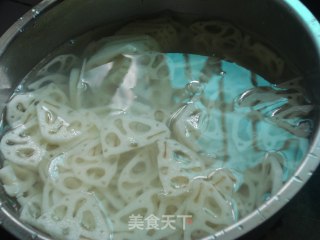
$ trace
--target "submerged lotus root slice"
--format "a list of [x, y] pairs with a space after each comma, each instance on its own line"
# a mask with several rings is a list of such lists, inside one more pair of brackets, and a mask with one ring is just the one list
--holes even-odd
[[33, 91], [37, 90], [50, 84], [56, 84], [63, 85], [68, 83], [68, 79], [65, 75], [61, 74], [50, 74], [52, 75], [45, 76], [35, 81], [34, 81], [27, 85], [28, 90]]
[[78, 178], [85, 184], [96, 187], [100, 188], [104, 188], [108, 187], [109, 183], [116, 173], [117, 167], [117, 158], [106, 159], [101, 155], [96, 157], [94, 161], [89, 155], [89, 161], [84, 154], [82, 157], [80, 156], [74, 158], [71, 165], [73, 173]]
[[6, 118], [11, 127], [14, 127], [27, 124], [32, 121], [36, 118], [36, 106], [42, 98], [44, 101], [49, 102], [56, 104], [67, 104], [68, 100], [64, 93], [54, 84], [49, 84], [43, 88], [35, 91], [22, 94], [15, 95], [10, 101], [7, 106], [6, 113]]
[[[244, 174], [244, 180], [240, 187], [234, 194], [234, 198], [238, 207], [239, 215], [240, 218], [246, 216], [252, 212], [252, 210], [259, 206], [266, 201], [268, 197], [275, 194], [279, 191], [283, 184], [282, 175], [283, 177], [283, 170], [280, 164], [281, 156], [277, 153], [268, 153], [265, 158], [263, 162], [250, 169], [246, 170]], [[264, 179], [263, 183], [260, 179]]]
[[253, 40], [252, 41], [252, 37], [247, 35], [244, 39], [243, 42], [242, 49], [243, 53], [242, 53], [245, 58], [251, 59], [250, 65], [256, 66], [257, 69], [260, 69], [268, 74], [273, 77], [280, 77], [283, 73], [285, 65], [285, 64], [284, 60], [280, 57], [272, 50], [263, 44]]
[[118, 35], [144, 34], [149, 35], [156, 40], [159, 44], [163, 52], [168, 52], [174, 50], [178, 46], [179, 42], [179, 38], [178, 33], [174, 26], [172, 25], [168, 22], [151, 22], [153, 23], [142, 21], [135, 21], [137, 22], [128, 23], [130, 24], [126, 25], [117, 32], [115, 33]]
[[86, 71], [91, 69], [102, 65], [110, 62], [116, 57], [120, 55], [131, 54], [138, 54], [147, 51], [155, 51], [159, 50], [158, 44], [151, 37], [144, 35], [146, 36], [130, 36], [132, 37], [125, 36], [119, 39], [115, 38], [111, 38], [110, 42], [106, 43], [99, 51], [89, 58], [86, 67]]
[[237, 181], [237, 180], [233, 173], [228, 169], [222, 168], [220, 168], [213, 171], [213, 172], [208, 175], [208, 179], [207, 181], [211, 183], [214, 188], [227, 200], [230, 201], [234, 193]]
[[[255, 134], [256, 138], [260, 140], [255, 143], [257, 147], [258, 147], [262, 150], [267, 151], [273, 151], [282, 150], [286, 149], [288, 139], [294, 140], [295, 138], [293, 134], [294, 133], [290, 133], [291, 128], [290, 130], [291, 125], [288, 124], [282, 120], [270, 121], [265, 120], [267, 121], [262, 121], [257, 124], [257, 130]], [[278, 125], [278, 128], [275, 128], [274, 125]]]
[[[115, 86], [117, 87], [123, 82], [123, 80], [128, 73], [132, 63], [132, 60], [128, 57], [123, 56], [119, 56], [115, 58], [112, 64], [112, 66], [108, 74], [104, 80], [103, 85], [108, 85], [108, 87], [114, 86], [113, 88], [113, 91]], [[109, 89], [104, 89], [107, 90]]]
[[[123, 169], [120, 174], [118, 182], [118, 190], [122, 198], [127, 202], [132, 201], [145, 191], [149, 187], [150, 189], [150, 183], [157, 178], [158, 174], [157, 173], [157, 165], [156, 156], [153, 152], [146, 148], [133, 157]], [[145, 180], [148, 179], [148, 181]]]
[[195, 101], [195, 103], [190, 103], [186, 105], [181, 108], [175, 113], [171, 116], [171, 121], [173, 132], [176, 138], [182, 143], [191, 149], [195, 152], [205, 152], [217, 156], [221, 157], [225, 154], [224, 147], [224, 143], [223, 139], [225, 135], [221, 126], [222, 113], [219, 109], [214, 109], [209, 112], [200, 105], [197, 105]]
[[229, 134], [230, 137], [229, 142], [234, 145], [237, 151], [243, 153], [249, 149], [253, 147], [255, 142], [253, 136], [254, 126], [255, 125], [251, 122], [254, 121], [254, 116], [259, 117], [259, 116], [258, 112], [251, 117], [245, 114], [231, 114], [235, 117], [233, 117], [231, 122], [230, 123], [231, 126], [228, 130]]
[[168, 64], [169, 64], [168, 59], [165, 54], [152, 52], [154, 53], [147, 53], [136, 56], [134, 63], [140, 68], [140, 74], [141, 76], [134, 90], [137, 95], [142, 97], [151, 101], [154, 106], [158, 107], [165, 108], [172, 104], [173, 88], [172, 90], [170, 72]]
[[[69, 85], [69, 96], [71, 104], [72, 107], [76, 109], [83, 107], [84, 99], [86, 99], [86, 98], [85, 94], [88, 89], [87, 83], [86, 83], [84, 78], [85, 70], [87, 63], [87, 59], [84, 59], [82, 63], [81, 69], [77, 68], [72, 68], [70, 72]], [[90, 99], [89, 97], [87, 100], [89, 101]]]
[[84, 72], [83, 78], [85, 83], [88, 84], [90, 90], [86, 96], [85, 95], [85, 100], [86, 106], [92, 107], [105, 106], [109, 105], [112, 102], [114, 94], [122, 87], [122, 83], [124, 86], [126, 81], [130, 75], [131, 67], [133, 70], [132, 62], [131, 58], [127, 56], [119, 55], [113, 59], [110, 63], [91, 69], [88, 71]]
[[204, 167], [202, 162], [199, 158], [196, 153], [191, 150], [180, 143], [174, 140], [166, 140], [158, 141], [158, 148], [159, 152], [157, 157], [158, 163], [159, 175], [163, 188], [164, 193], [170, 196], [176, 196], [189, 191], [194, 177], [200, 175], [204, 172]]
[[78, 58], [75, 55], [71, 54], [63, 54], [65, 55], [60, 55], [54, 58], [38, 71], [37, 74], [39, 76], [46, 76], [54, 73], [55, 74], [57, 73], [66, 74], [71, 68], [73, 66], [78, 62]]
[[30, 136], [30, 131], [34, 128], [27, 128], [23, 125], [22, 125], [6, 133], [1, 140], [0, 144], [2, 153], [5, 159], [13, 162], [19, 165], [24, 166], [31, 168], [36, 168], [43, 157], [45, 153], [45, 151], [40, 144], [40, 140], [38, 136]]
[[200, 137], [201, 131], [197, 126], [198, 126], [198, 122], [202, 114], [201, 113], [197, 107], [193, 103], [191, 104], [185, 105], [179, 109], [171, 116], [170, 123], [172, 126], [173, 132], [175, 136], [180, 142], [184, 144], [188, 147], [196, 152], [200, 150], [197, 141]]
[[310, 114], [315, 107], [312, 105], [292, 105], [294, 106], [289, 106], [277, 109], [273, 112], [273, 116], [277, 118], [278, 119], [290, 119], [301, 117], [299, 118], [310, 115]]
[[[85, 137], [78, 142], [76, 142], [76, 144], [72, 146], [68, 154], [68, 159], [69, 157], [72, 163], [73, 159], [74, 158], [80, 157], [85, 157], [86, 161], [91, 161], [95, 162], [96, 160], [101, 158], [103, 152], [100, 139], [98, 133], [94, 133], [91, 137], [90, 135], [86, 137]], [[113, 159], [117, 160], [118, 156], [113, 155], [115, 156], [110, 156], [110, 160], [111, 162], [115, 161]]]
[[61, 201], [61, 199], [66, 195], [60, 191], [61, 190], [55, 188], [53, 184], [49, 181], [46, 181], [42, 188], [41, 193], [42, 191], [42, 196], [41, 209], [43, 209], [43, 212], [49, 209], [54, 205], [55, 205]]
[[[305, 78], [300, 77], [296, 77], [298, 78], [295, 78], [288, 80], [276, 84], [276, 87], [285, 90], [289, 90], [297, 92], [305, 93], [306, 89], [303, 86], [303, 79]], [[306, 95], [308, 94], [303, 94]]]
[[[272, 102], [277, 100], [282, 97], [270, 88], [268, 87], [256, 87], [258, 88], [253, 88], [246, 91], [238, 98], [237, 104], [241, 107], [250, 107], [255, 109], [253, 110], [259, 110], [259, 104], [268, 103], [269, 106], [271, 101]], [[262, 107], [266, 107], [263, 104]]]
[[192, 224], [188, 225], [184, 233], [184, 239], [196, 239], [200, 238], [205, 237], [218, 231], [223, 229], [235, 221], [234, 216], [234, 210], [230, 202], [215, 188], [208, 182], [198, 181], [194, 183], [191, 194], [184, 203], [185, 207], [185, 211], [187, 214], [192, 216]]
[[124, 153], [136, 148], [151, 144], [160, 139], [167, 138], [170, 134], [168, 129], [165, 124], [156, 121], [148, 118], [138, 117], [135, 116], [119, 115], [107, 121], [104, 128], [102, 129], [100, 134], [103, 153], [106, 157], [116, 154]]
[[0, 169], [0, 179], [7, 194], [10, 196], [19, 198], [20, 197], [31, 188], [36, 181], [36, 174], [10, 162], [9, 164]]
[[101, 188], [97, 189], [97, 196], [107, 208], [110, 213], [110, 214], [114, 215], [115, 214], [126, 206], [127, 204], [122, 198], [119, 192], [117, 187], [121, 166], [121, 162], [118, 162], [118, 165], [117, 172], [113, 178], [111, 179], [110, 183], [107, 188]]
[[[304, 138], [308, 138], [312, 132], [313, 126], [313, 125], [309, 119], [301, 120], [301, 117], [304, 117], [304, 113], [307, 113], [313, 109], [313, 106], [304, 105], [306, 106], [293, 107], [287, 111], [286, 110], [282, 113], [284, 114], [288, 114], [292, 115], [289, 118], [289, 116], [281, 118], [282, 117], [277, 114], [276, 114], [270, 119], [273, 123], [278, 125], [279, 127], [284, 129], [290, 133], [298, 137]], [[299, 107], [303, 108], [304, 109], [299, 112], [295, 112], [295, 110], [299, 110], [300, 111]], [[298, 114], [297, 118], [291, 118], [293, 115]], [[281, 112], [280, 115], [282, 115], [283, 116]]]
[[36, 109], [35, 107], [36, 103], [36, 99], [33, 93], [26, 93], [24, 94], [19, 94], [14, 96], [8, 103], [6, 109], [6, 119], [12, 128], [13, 127], [17, 127], [17, 126], [25, 124], [36, 117]]
[[169, 110], [159, 107], [160, 108], [156, 108], [146, 103], [141, 102], [137, 101], [134, 101], [127, 110], [127, 112], [131, 115], [143, 117], [150, 118], [162, 123], [167, 123], [169, 119], [170, 115], [170, 114]]
[[266, 113], [270, 115], [276, 115], [272, 114], [280, 111], [283, 109], [297, 106], [306, 104], [304, 99], [305, 99], [303, 95], [299, 92], [293, 92], [285, 91], [281, 92], [268, 87], [259, 87], [257, 88], [251, 89], [242, 94], [239, 98], [238, 103], [240, 107], [251, 107], [255, 110], [261, 111]]
[[161, 50], [159, 45], [154, 39], [147, 35], [142, 34], [136, 35], [138, 34], [131, 34], [129, 35], [117, 35], [109, 36], [102, 38], [101, 39], [90, 43], [85, 50], [83, 56], [88, 56], [93, 55], [102, 49], [107, 46], [117, 46], [122, 44], [126, 44], [131, 42], [135, 42], [143, 40], [145, 44], [146, 50], [147, 51], [157, 51]]
[[238, 191], [234, 194], [235, 198], [235, 201], [238, 209], [239, 215], [240, 218], [246, 216], [252, 212], [252, 210], [259, 206], [256, 205], [258, 201], [257, 196], [257, 188], [255, 185], [255, 183], [250, 181], [250, 177], [246, 177], [243, 184], [240, 187]]
[[216, 53], [225, 57], [231, 57], [231, 53], [232, 54], [239, 52], [242, 42], [243, 37], [241, 31], [232, 25], [228, 23], [220, 21], [202, 21], [192, 24], [190, 27], [194, 34], [195, 35], [193, 41], [194, 47], [197, 52], [204, 53], [208, 55], [211, 53]]
[[78, 176], [72, 172], [71, 171], [59, 172], [59, 170], [56, 170], [56, 172], [52, 173], [50, 177], [50, 181], [55, 189], [65, 194], [73, 194], [79, 192], [84, 192], [88, 191], [88, 185]]
[[23, 205], [22, 204], [20, 216], [21, 220], [36, 227], [39, 226], [37, 220], [41, 215], [41, 212], [44, 210], [40, 207], [42, 207], [42, 195], [41, 193], [37, 193], [33, 195]]
[[[123, 81], [125, 77], [128, 73], [130, 68], [132, 65], [132, 61], [129, 57], [121, 56], [123, 55], [116, 57], [114, 60], [111, 68], [104, 80], [103, 83], [102, 87], [105, 92], [107, 91], [111, 93], [116, 90], [116, 88], [120, 86], [120, 84], [124, 82]], [[107, 89], [110, 88], [112, 89]]]
[[51, 143], [57, 143], [66, 142], [71, 140], [81, 135], [87, 130], [92, 127], [92, 123], [87, 121], [87, 119], [84, 119], [82, 115], [64, 105], [54, 105], [43, 102], [40, 102], [37, 106], [37, 113], [40, 131], [44, 139]]
[[[274, 152], [266, 155], [266, 157], [265, 162], [261, 163], [263, 164], [263, 173], [259, 176], [266, 175], [265, 179], [264, 184], [262, 184], [260, 189], [258, 191], [258, 196], [263, 196], [264, 193], [270, 193], [272, 197], [273, 196], [278, 192], [283, 185], [286, 179], [283, 178], [283, 167], [285, 159], [283, 155], [282, 155], [278, 153]], [[260, 204], [262, 204], [263, 203], [265, 199], [260, 199]]]
[[[159, 203], [159, 193], [157, 189], [151, 189], [146, 191], [138, 197], [134, 199], [134, 200], [130, 202], [122, 209], [115, 214], [112, 218], [112, 220], [114, 224], [115, 229], [113, 230], [116, 232], [129, 232], [135, 234], [139, 234], [139, 231], [134, 231], [129, 229], [128, 227], [128, 223], [130, 220], [130, 216], [139, 214], [144, 217], [150, 216], [151, 214], [156, 215], [157, 215], [157, 211]], [[131, 239], [136, 239], [136, 238], [132, 236]]]
[[35, 91], [34, 94], [37, 98], [38, 100], [42, 100], [49, 103], [57, 105], [69, 105], [69, 101], [66, 95], [56, 84], [52, 83], [40, 89]]
[[178, 46], [174, 46], [176, 47], [172, 50], [180, 49], [179, 48], [182, 47], [181, 49], [184, 49], [184, 47], [188, 47], [189, 41], [190, 37], [191, 39], [191, 35], [190, 31], [187, 26], [184, 25], [177, 21], [176, 21], [171, 17], [165, 16], [161, 16], [161, 17], [153, 19], [148, 20], [150, 23], [155, 24], [163, 24], [170, 25], [174, 28], [177, 33], [178, 41]]
[[45, 210], [41, 216], [37, 220], [37, 225], [40, 226], [53, 236], [59, 238], [63, 235], [63, 239], [69, 240], [80, 239], [108, 239], [111, 233], [111, 229], [110, 223], [106, 215], [106, 211], [97, 201], [94, 197], [89, 194], [79, 193], [78, 194], [66, 195], [56, 204]]

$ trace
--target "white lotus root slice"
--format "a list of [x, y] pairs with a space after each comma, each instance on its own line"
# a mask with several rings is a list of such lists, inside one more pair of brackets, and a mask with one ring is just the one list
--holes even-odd
[[271, 151], [282, 150], [286, 148], [286, 143], [288, 139], [292, 139], [296, 138], [292, 135], [295, 133], [290, 133], [290, 129], [288, 125], [290, 125], [283, 121], [284, 120], [281, 120], [277, 121], [261, 121], [257, 127], [257, 132], [256, 130], [255, 135], [259, 141], [256, 141], [255, 144], [258, 147], [262, 150], [267, 151]]
[[141, 116], [143, 117], [155, 119], [157, 121], [164, 123], [168, 122], [168, 121], [170, 114], [169, 110], [161, 108], [155, 108], [152, 106], [151, 106], [148, 104], [137, 101], [134, 101], [130, 106], [127, 111], [131, 114], [137, 116]]
[[0, 179], [7, 194], [10, 196], [19, 198], [21, 196], [31, 188], [36, 181], [36, 174], [31, 171], [29, 171], [19, 166], [12, 163], [7, 163], [9, 164], [0, 169]]
[[43, 186], [41, 182], [39, 181], [40, 182], [36, 182], [29, 188], [24, 192], [18, 196], [16, 198], [18, 203], [22, 206], [26, 205], [27, 203], [31, 201], [31, 200], [35, 195], [42, 194], [42, 186]]
[[56, 143], [67, 142], [71, 140], [76, 138], [81, 135], [92, 126], [92, 123], [87, 121], [82, 115], [68, 107], [64, 105], [54, 105], [43, 102], [40, 102], [37, 106], [37, 113], [40, 131], [44, 139], [51, 143]]
[[119, 35], [145, 34], [148, 35], [155, 39], [159, 44], [163, 52], [167, 52], [172, 51], [176, 49], [179, 43], [179, 36], [176, 28], [169, 22], [164, 22], [159, 21], [159, 22], [154, 21], [152, 22], [141, 21], [137, 21], [128, 24], [115, 33]]
[[124, 153], [136, 148], [145, 146], [151, 144], [160, 139], [167, 138], [170, 134], [168, 129], [165, 124], [151, 119], [141, 117], [122, 115], [114, 117], [108, 121], [106, 123], [100, 134], [103, 153], [106, 157], [117, 154]]
[[276, 84], [276, 87], [281, 89], [286, 90], [290, 89], [292, 91], [300, 92], [304, 94], [305, 96], [309, 95], [305, 92], [306, 90], [304, 86], [303, 88], [303, 82], [304, 78], [302, 77], [299, 77], [295, 78], [281, 82]]
[[86, 66], [86, 70], [89, 70], [107, 63], [111, 61], [116, 57], [120, 55], [131, 54], [138, 54], [147, 51], [158, 51], [159, 49], [158, 45], [155, 40], [148, 36], [144, 35], [145, 36], [123, 36], [123, 38], [114, 38], [109, 41], [95, 54], [89, 58]]
[[284, 129], [288, 132], [298, 137], [304, 138], [308, 138], [312, 132], [312, 125], [310, 121], [311, 120], [305, 119], [307, 120], [298, 120], [298, 122], [294, 123], [292, 123], [288, 122], [288, 119], [281, 120], [274, 118], [276, 119], [272, 119], [274, 124]]
[[[270, 195], [275, 195], [282, 186], [284, 182], [283, 179], [283, 167], [282, 165], [285, 160], [281, 154], [275, 152], [273, 153], [267, 153], [263, 162], [253, 168], [248, 170], [248, 176], [248, 180], [257, 183], [263, 175], [264, 180], [265, 178], [264, 184], [258, 185], [256, 183], [257, 189], [257, 196], [263, 196], [263, 193], [270, 193]], [[257, 199], [258, 203], [259, 204], [263, 203], [265, 199]], [[245, 183], [246, 181], [247, 179], [245, 179]]]
[[146, 44], [149, 50], [147, 51], [159, 51], [160, 47], [158, 43], [152, 38], [150, 36], [144, 35], [138, 34], [140, 35], [129, 34], [131, 35], [118, 35], [108, 36], [92, 42], [88, 45], [84, 51], [83, 57], [84, 56], [89, 56], [93, 55], [97, 52], [106, 47], [109, 45], [121, 44], [127, 44], [128, 40], [132, 42], [139, 41], [139, 40], [149, 38], [150, 40], [151, 41], [146, 41]]
[[193, 40], [194, 47], [196, 52], [203, 53], [207, 55], [211, 53], [215, 53], [223, 57], [232, 58], [232, 55], [239, 52], [242, 42], [243, 37], [241, 31], [232, 25], [228, 23], [220, 21], [202, 21], [194, 23], [190, 27], [193, 32], [194, 32], [195, 36]]
[[107, 208], [109, 213], [112, 215], [116, 214], [116, 213], [124, 208], [127, 204], [122, 198], [118, 191], [118, 190], [117, 186], [119, 177], [120, 169], [122, 168], [121, 163], [119, 160], [118, 165], [118, 170], [114, 177], [111, 179], [110, 183], [107, 188], [103, 188], [95, 189], [95, 191], [97, 198], [101, 200], [102, 204], [104, 204]]
[[87, 84], [90, 91], [87, 98], [85, 98], [85, 102], [89, 107], [106, 106], [110, 103], [113, 97], [122, 84], [126, 85], [125, 84], [126, 79], [131, 78], [129, 74], [129, 70], [132, 66], [132, 61], [130, 57], [122, 55], [114, 57], [111, 62], [89, 70], [84, 73], [83, 78]]
[[193, 151], [176, 141], [171, 139], [167, 140], [158, 141], [158, 149], [159, 151], [157, 161], [158, 159], [158, 163], [159, 175], [163, 188], [164, 193], [170, 196], [176, 196], [188, 192], [195, 177], [202, 174], [204, 167], [202, 162], [197, 155]]
[[[280, 128], [275, 126], [277, 124], [270, 121], [264, 119], [261, 113], [257, 111], [253, 111], [251, 112], [242, 114], [238, 114], [230, 113], [230, 117], [229, 122], [230, 128], [228, 129], [229, 137], [229, 142], [231, 153], [236, 153], [236, 152], [245, 154], [249, 151], [266, 151], [278, 149], [282, 148], [286, 139], [290, 136], [284, 130]], [[244, 158], [247, 165], [250, 162], [248, 158]], [[236, 161], [240, 162], [240, 158], [237, 159], [235, 158]], [[256, 158], [257, 161], [260, 158]]]
[[8, 102], [6, 110], [6, 119], [12, 128], [13, 127], [17, 127], [17, 126], [25, 124], [36, 117], [36, 109], [35, 107], [36, 103], [36, 99], [33, 93], [26, 93], [24, 94], [20, 94], [16, 95]]
[[139, 77], [137, 84], [134, 89], [134, 92], [139, 96], [152, 102], [154, 106], [162, 108], [167, 108], [172, 102], [173, 91], [170, 80], [170, 71], [168, 65], [169, 64], [168, 59], [165, 54], [152, 52], [154, 53], [147, 53], [136, 56], [133, 63], [137, 65], [140, 71], [139, 74], [142, 77]]
[[146, 232], [144, 239], [151, 235], [153, 239], [163, 239], [170, 240], [179, 239], [183, 239], [182, 235], [184, 230], [183, 227], [188, 227], [188, 221], [192, 220], [190, 215], [185, 214], [185, 204], [183, 204], [185, 200], [185, 196], [169, 197], [169, 198], [160, 194], [159, 198], [160, 202], [156, 216], [158, 216], [160, 220], [159, 228], [164, 227], [166, 221], [172, 221], [170, 226], [166, 226], [165, 231], [161, 230], [155, 231], [154, 233]]
[[176, 30], [180, 42], [178, 43], [180, 44], [184, 41], [188, 41], [189, 38], [190, 40], [190, 32], [188, 28], [184, 25], [173, 19], [172, 17], [168, 16], [161, 16], [161, 17], [153, 19], [149, 19], [148, 22], [152, 24], [165, 24], [170, 25]]
[[[92, 136], [86, 137], [74, 145], [68, 154], [68, 157], [72, 162], [74, 157], [85, 157], [87, 161], [95, 161], [101, 157], [103, 152], [101, 144], [101, 141], [99, 137], [99, 133], [94, 133]], [[110, 161], [114, 161], [113, 159], [117, 160], [119, 156], [110, 156]]]
[[177, 139], [191, 149], [197, 152], [201, 149], [198, 147], [197, 141], [201, 133], [199, 128], [198, 130], [198, 124], [202, 114], [196, 106], [192, 103], [183, 106], [173, 113], [170, 119], [170, 124], [174, 134]]
[[37, 220], [41, 215], [43, 209], [41, 208], [42, 206], [42, 195], [39, 191], [39, 193], [35, 194], [23, 204], [21, 208], [20, 219], [25, 222], [28, 223], [33, 226], [39, 226]]
[[224, 149], [224, 142], [223, 140], [225, 135], [221, 127], [222, 112], [217, 109], [213, 109], [209, 111], [202, 106], [197, 104], [197, 102], [193, 102], [183, 106], [179, 109], [172, 115], [170, 125], [173, 132], [176, 138], [182, 143], [191, 149], [195, 152], [204, 152], [218, 156], [222, 156], [225, 154]]
[[54, 188], [53, 184], [49, 181], [46, 181], [46, 182], [42, 187], [41, 191], [42, 195], [41, 208], [43, 211], [41, 212], [44, 212], [49, 209], [54, 205], [55, 205], [61, 201], [61, 199], [66, 195], [63, 193], [58, 189]]
[[56, 84], [52, 83], [34, 92], [34, 96], [38, 97], [37, 98], [37, 100], [42, 100], [49, 103], [59, 105], [69, 105], [69, 101], [66, 95]]
[[68, 160], [75, 156], [81, 156], [85, 155], [89, 158], [95, 159], [97, 151], [101, 156], [102, 152], [101, 147], [95, 149], [95, 144], [100, 145], [100, 139], [97, 131], [91, 131], [94, 129], [91, 129], [85, 133], [87, 134], [82, 135], [75, 139], [67, 142], [55, 143], [50, 143], [46, 141], [41, 145], [46, 151], [46, 155], [45, 153], [44, 159], [39, 166], [38, 172], [43, 181], [46, 181], [48, 174], [48, 169], [51, 164], [62, 165], [65, 170], [65, 168], [69, 169], [70, 165]]
[[312, 105], [294, 105], [296, 106], [285, 107], [276, 109], [273, 113], [273, 117], [274, 116], [277, 118], [285, 119], [292, 118], [307, 116], [308, 116], [315, 107]]
[[37, 115], [36, 110], [36, 106], [43, 98], [46, 102], [50, 102], [56, 104], [67, 104], [68, 100], [64, 93], [54, 84], [49, 84], [43, 88], [33, 92], [29, 92], [22, 94], [15, 95], [8, 103], [6, 111], [6, 118], [11, 127], [14, 127], [34, 121]]
[[288, 92], [286, 91], [278, 93], [273, 89], [264, 87], [249, 90], [240, 96], [238, 103], [240, 107], [249, 107], [260, 112], [261, 117], [265, 116], [272, 122], [279, 127], [284, 129], [293, 134], [300, 137], [308, 137], [310, 134], [312, 128], [311, 124], [299, 124], [307, 121], [303, 121], [303, 119], [310, 114], [314, 107], [313, 105], [306, 105], [304, 97], [300, 92]]
[[22, 125], [6, 133], [1, 140], [0, 144], [2, 153], [6, 160], [8, 160], [19, 165], [24, 166], [31, 168], [36, 168], [43, 157], [46, 151], [41, 147], [39, 136], [30, 136], [31, 132], [33, 128], [29, 129]]
[[61, 85], [66, 84], [68, 83], [68, 79], [65, 75], [61, 74], [50, 74], [52, 75], [45, 76], [35, 81], [34, 81], [27, 85], [28, 90], [32, 90], [34, 91], [46, 86], [50, 84], [57, 84]]
[[[251, 107], [255, 109], [253, 110], [260, 110], [256, 106], [262, 103], [267, 102], [272, 102], [282, 97], [280, 96], [270, 88], [268, 87], [261, 87], [259, 88], [253, 88], [242, 93], [237, 100], [237, 104], [238, 103], [240, 107]], [[264, 105], [261, 106], [264, 107]]]
[[[159, 202], [159, 194], [158, 189], [150, 189], [145, 192], [141, 195], [130, 202], [122, 209], [115, 214], [112, 218], [114, 225], [114, 229], [115, 233], [120, 232], [129, 232], [133, 234], [139, 234], [140, 231], [136, 231], [128, 228], [128, 224], [130, 220], [130, 216], [135, 215], [141, 215], [142, 217], [146, 217], [152, 214], [157, 216], [157, 210]], [[139, 239], [132, 236], [131, 240], [132, 239]], [[146, 238], [141, 238], [144, 239]]]
[[63, 54], [65, 55], [60, 55], [54, 58], [38, 71], [37, 74], [39, 76], [44, 76], [55, 73], [60, 73], [64, 74], [68, 72], [71, 68], [73, 66], [78, 62], [78, 57], [72, 54]]
[[252, 138], [253, 134], [254, 125], [251, 121], [257, 121], [257, 119], [260, 119], [260, 114], [256, 112], [250, 116], [251, 115], [243, 114], [232, 114], [232, 120], [230, 123], [231, 125], [229, 129], [228, 128], [230, 135], [230, 139], [229, 140], [231, 144], [234, 144], [235, 148], [238, 152], [244, 152], [249, 149], [252, 149], [254, 145], [254, 138]]
[[[146, 148], [133, 157], [124, 168], [121, 172], [119, 177], [118, 184], [118, 190], [121, 196], [127, 203], [133, 200], [140, 195], [149, 187], [151, 182], [157, 178], [157, 169], [156, 154], [150, 149]], [[148, 181], [145, 180], [148, 179]]]
[[132, 65], [132, 60], [126, 54], [126, 57], [122, 55], [115, 58], [112, 64], [112, 66], [106, 77], [103, 82], [104, 88], [109, 87], [109, 88], [113, 86], [113, 89], [108, 90], [109, 89], [104, 89], [107, 90], [110, 92], [112, 90], [114, 91], [115, 86], [119, 87], [119, 86], [123, 81], [128, 72], [129, 69]]
[[60, 239], [63, 235], [63, 239], [69, 240], [80, 239], [110, 239], [111, 229], [109, 220], [105, 210], [91, 194], [79, 193], [78, 194], [66, 195], [56, 204], [45, 210], [37, 220], [37, 225], [46, 230], [51, 235]]
[[207, 178], [205, 179], [204, 180], [210, 183], [219, 193], [223, 195], [223, 196], [226, 200], [231, 201], [231, 199], [234, 193], [236, 187], [237, 181], [237, 180], [233, 173], [228, 169], [223, 168], [219, 168], [214, 170], [214, 171], [207, 175]]
[[281, 76], [284, 70], [285, 64], [284, 60], [279, 56], [272, 50], [263, 44], [253, 40], [252, 37], [247, 35], [244, 38], [242, 46], [243, 56], [246, 56], [244, 57], [252, 60], [249, 64], [253, 64], [257, 66], [256, 68], [262, 70], [272, 76], [277, 77]]
[[[267, 200], [271, 196], [275, 195], [280, 189], [283, 185], [283, 170], [281, 160], [283, 160], [281, 156], [275, 152], [273, 153], [268, 153], [262, 163], [261, 163], [256, 166], [245, 171], [244, 176], [244, 181], [239, 190], [234, 193], [234, 198], [238, 207], [239, 213], [239, 217], [244, 217], [251, 213], [253, 209], [259, 206]], [[264, 179], [263, 183], [260, 179]]]
[[88, 190], [89, 186], [78, 176], [72, 172], [70, 171], [61, 172], [58, 170], [54, 170], [49, 174], [51, 175], [55, 175], [50, 178], [50, 181], [55, 189], [65, 194], [74, 194], [78, 192], [85, 192]]
[[219, 192], [217, 188], [213, 187], [209, 182], [201, 181], [196, 181], [193, 186], [191, 195], [187, 199], [184, 203], [185, 207], [186, 205], [185, 213], [192, 216], [192, 224], [187, 225], [184, 234], [184, 239], [199, 239], [205, 237], [221, 230], [230, 225], [236, 221], [233, 214], [234, 209], [230, 203], [225, 197], [224, 195]]
[[273, 111], [279, 111], [279, 110], [289, 106], [297, 106], [305, 104], [305, 99], [301, 92], [291, 91], [285, 91], [281, 92], [268, 87], [261, 87], [257, 88], [251, 89], [242, 94], [239, 98], [238, 102], [239, 106], [244, 107], [251, 107], [255, 110], [263, 111], [269, 113], [273, 115]]
[[74, 157], [71, 164], [72, 170], [75, 176], [80, 179], [83, 183], [93, 187], [104, 188], [108, 187], [109, 183], [116, 173], [118, 160], [116, 156], [112, 156], [107, 159], [102, 155], [95, 157], [94, 161], [89, 155], [87, 160], [87, 155], [79, 156]]

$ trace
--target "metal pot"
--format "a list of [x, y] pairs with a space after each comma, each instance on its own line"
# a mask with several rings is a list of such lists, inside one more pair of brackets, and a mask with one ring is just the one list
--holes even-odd
[[[0, 38], [0, 99], [2, 112], [5, 102], [12, 91], [19, 82], [37, 63], [60, 45], [78, 35], [104, 24], [146, 15], [152, 15], [164, 10], [171, 10], [175, 12], [193, 14], [206, 19], [218, 18], [234, 22], [270, 43], [289, 59], [302, 73], [306, 81], [305, 85], [317, 105], [320, 101], [318, 91], [320, 84], [320, 25], [312, 14], [297, 0], [197, 0], [177, 0], [173, 1], [167, 0], [94, 0], [70, 0], [66, 1], [52, 0], [45, 0], [21, 18]], [[263, 223], [282, 208], [299, 190], [310, 177], [320, 161], [320, 134], [318, 123], [316, 124], [309, 152], [295, 173], [276, 195], [266, 202], [251, 214], [235, 224], [206, 239], [234, 239], [239, 237]], [[49, 239], [45, 235], [21, 222], [13, 204], [1, 187], [0, 192], [0, 224], [19, 239]]]

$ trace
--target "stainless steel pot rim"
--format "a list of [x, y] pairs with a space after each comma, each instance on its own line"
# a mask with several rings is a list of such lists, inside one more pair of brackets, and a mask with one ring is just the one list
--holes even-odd
[[[320, 130], [315, 134], [313, 142], [307, 155], [295, 173], [276, 195], [272, 197], [252, 213], [236, 223], [213, 235], [209, 236], [203, 239], [210, 240], [219, 240], [217, 239], [230, 240], [235, 239], [248, 232], [264, 222], [284, 206], [302, 188], [305, 183], [313, 174], [320, 162]], [[309, 33], [317, 50], [318, 56], [320, 56], [320, 24], [308, 9], [298, 0], [281, 0], [281, 4], [296, 15]], [[60, 2], [60, 0], [44, 0], [36, 6], [22, 17], [6, 31], [4, 35], [0, 37], [0, 56], [4, 53], [9, 44], [20, 32], [24, 31], [24, 27], [33, 19], [49, 8]], [[3, 202], [0, 202], [0, 224], [7, 230], [20, 239], [26, 238], [34, 239], [51, 240], [49, 238], [37, 230], [26, 225], [18, 219], [4, 206]]]

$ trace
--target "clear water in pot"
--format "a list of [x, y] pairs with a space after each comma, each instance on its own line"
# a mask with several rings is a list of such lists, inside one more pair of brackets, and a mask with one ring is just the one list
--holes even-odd
[[[302, 79], [286, 60], [270, 47], [229, 23], [219, 20], [190, 22], [174, 20], [169, 15], [153, 19], [138, 20], [123, 26], [110, 36], [94, 40], [86, 35], [67, 43], [37, 66], [19, 85], [8, 102], [4, 113], [1, 151], [5, 159], [0, 175], [5, 191], [19, 203], [21, 220], [59, 239], [197, 239], [214, 233], [232, 224], [248, 214], [278, 191], [299, 165], [308, 149], [308, 138], [312, 129], [312, 117], [313, 105], [301, 85]], [[84, 38], [88, 44], [79, 44]]]

